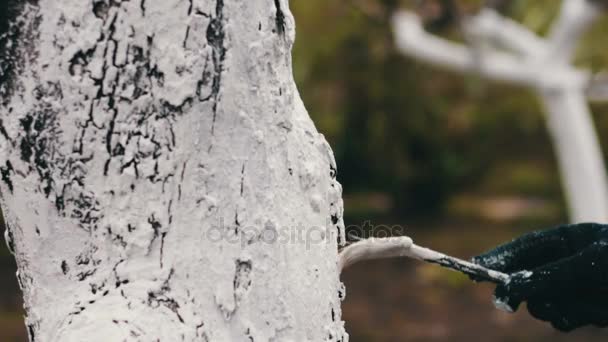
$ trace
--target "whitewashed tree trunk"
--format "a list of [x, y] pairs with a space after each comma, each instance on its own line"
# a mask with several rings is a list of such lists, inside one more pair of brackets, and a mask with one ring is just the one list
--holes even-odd
[[342, 239], [342, 202], [332, 152], [307, 115], [292, 78], [290, 52], [296, 31], [287, 0], [93, 0], [43, 0], [23, 3], [8, 44], [12, 55], [3, 72], [11, 79], [1, 84], [0, 158], [2, 206], [8, 226], [6, 238], [17, 259], [31, 341], [345, 341], [348, 337], [341, 321], [340, 297], [342, 293], [337, 264], [337, 240]]
[[585, 222], [589, 221], [602, 222], [608, 222], [608, 196], [606, 180], [606, 171], [601, 149], [589, 107], [581, 89], [564, 87], [560, 89], [547, 89], [538, 91], [543, 104], [547, 112], [546, 120], [556, 153], [557, 160], [560, 167], [561, 178], [570, 216], [571, 222]]

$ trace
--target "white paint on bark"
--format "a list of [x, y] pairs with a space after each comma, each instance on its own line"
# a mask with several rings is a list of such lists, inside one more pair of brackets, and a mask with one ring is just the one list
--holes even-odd
[[2, 84], [0, 153], [2, 208], [8, 224], [7, 239], [16, 256], [27, 315], [26, 322], [33, 341], [347, 341], [340, 310], [341, 288], [337, 263], [338, 240], [343, 238], [341, 187], [335, 179], [336, 167], [331, 150], [308, 116], [292, 79], [290, 50], [295, 36], [295, 25], [286, 0], [139, 0], [123, 1], [41, 0], [35, 5], [25, 4], [19, 20], [24, 23], [19, 39], [31, 35], [32, 40], [16, 42], [14, 72], [10, 81]]

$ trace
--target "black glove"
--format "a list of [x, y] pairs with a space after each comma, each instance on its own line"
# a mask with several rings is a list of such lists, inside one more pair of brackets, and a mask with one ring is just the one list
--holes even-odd
[[526, 300], [529, 313], [538, 319], [549, 322], [558, 330], [569, 331], [585, 325], [608, 326], [608, 225], [592, 223], [583, 223], [562, 226], [546, 231], [529, 233], [472, 259], [473, 262], [488, 268], [510, 274], [511, 278], [507, 283], [497, 285], [495, 296], [497, 303], [505, 305], [513, 311], [517, 310], [520, 303]]

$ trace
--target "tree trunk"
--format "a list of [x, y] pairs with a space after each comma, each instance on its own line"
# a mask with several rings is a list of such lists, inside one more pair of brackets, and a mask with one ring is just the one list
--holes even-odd
[[292, 79], [290, 51], [296, 31], [286, 0], [93, 0], [32, 0], [18, 3], [9, 33], [0, 40], [2, 55], [0, 126], [1, 205], [8, 225], [7, 240], [16, 257], [31, 341], [346, 341], [339, 303], [342, 295], [337, 266], [337, 245], [343, 238], [341, 187], [335, 180], [336, 170], [332, 152], [309, 118]]
[[606, 170], [598, 137], [593, 123], [593, 119], [582, 89], [574, 87], [570, 88], [564, 88], [538, 90], [538, 92], [547, 113], [547, 123], [552, 139], [555, 150], [564, 191], [572, 222], [607, 222], [608, 200], [608, 185], [606, 181]]

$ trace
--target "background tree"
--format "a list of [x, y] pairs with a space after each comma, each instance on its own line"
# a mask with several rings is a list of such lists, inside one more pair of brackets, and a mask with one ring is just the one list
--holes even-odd
[[402, 12], [395, 17], [394, 24], [397, 44], [403, 53], [436, 65], [458, 71], [473, 72], [495, 81], [531, 87], [537, 92], [547, 112], [547, 124], [553, 140], [571, 215], [571, 220], [575, 222], [605, 222], [608, 218], [608, 184], [606, 178], [606, 169], [597, 135], [586, 100], [586, 93], [596, 93], [589, 74], [572, 66], [572, 60], [580, 38], [597, 19], [604, 8], [600, 2], [587, 0], [570, 0], [562, 2], [561, 10], [546, 39], [539, 37], [522, 25], [502, 16], [490, 9], [484, 9], [477, 15], [461, 23], [471, 46], [467, 47], [425, 33], [417, 16], [409, 12]]

